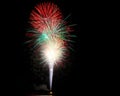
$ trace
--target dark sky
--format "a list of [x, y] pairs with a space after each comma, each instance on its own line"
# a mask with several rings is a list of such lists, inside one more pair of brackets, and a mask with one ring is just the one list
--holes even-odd
[[[96, 94], [93, 92], [98, 92], [103, 89], [98, 89], [98, 88], [101, 84], [100, 79], [100, 74], [98, 70], [100, 70], [100, 62], [98, 54], [101, 52], [97, 49], [101, 46], [98, 45], [99, 41], [98, 40], [100, 29], [99, 30], [97, 29], [99, 25], [97, 25], [100, 20], [100, 19], [96, 18], [101, 14], [98, 14], [99, 9], [97, 7], [97, 2], [95, 6], [92, 2], [91, 2], [75, 0], [51, 0], [59, 6], [63, 14], [63, 16], [68, 16], [66, 15], [71, 14], [71, 17], [67, 20], [72, 24], [77, 24], [74, 28], [74, 32], [71, 34], [75, 34], [77, 37], [72, 40], [76, 42], [72, 44], [72, 49], [73, 47], [74, 51], [70, 51], [70, 55], [68, 61], [66, 64], [65, 68], [62, 69], [55, 73], [53, 88], [54, 92], [59, 95], [62, 96], [68, 96], [68, 94], [74, 94], [70, 96], [78, 96], [77, 94], [82, 95], [80, 96]], [[34, 93], [34, 91], [31, 86], [34, 80], [33, 79], [34, 77], [32, 72], [30, 71], [31, 67], [29, 59], [29, 53], [27, 49], [24, 44], [25, 38], [25, 33], [29, 14], [35, 4], [39, 3], [37, 2], [48, 1], [46, 0], [15, 0], [13, 4], [9, 5], [13, 8], [9, 11], [12, 11], [9, 17], [9, 18], [13, 17], [10, 19], [11, 23], [10, 24], [12, 33], [8, 32], [8, 36], [10, 39], [11, 44], [10, 49], [10, 54], [7, 56], [11, 58], [11, 64], [9, 68], [10, 72], [11, 75], [7, 76], [7, 80], [8, 78], [10, 82], [13, 87], [14, 92], [12, 93], [15, 93], [20, 94], [15, 96], [25, 96], [22, 94], [29, 93]], [[60, 77], [56, 75], [60, 74]], [[10, 86], [8, 90], [11, 88]]]

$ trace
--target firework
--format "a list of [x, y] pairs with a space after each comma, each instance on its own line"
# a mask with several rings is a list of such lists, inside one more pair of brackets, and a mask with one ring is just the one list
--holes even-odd
[[65, 20], [62, 15], [61, 11], [60, 10], [56, 5], [52, 3], [48, 2], [47, 3], [43, 3], [36, 5], [34, 9], [32, 11], [30, 15], [30, 19], [31, 31], [30, 29], [27, 33], [30, 38], [32, 39], [28, 41], [28, 42], [32, 43], [34, 50], [39, 50], [37, 54], [41, 54], [40, 55], [42, 59], [42, 62], [47, 64], [49, 65], [49, 69], [50, 75], [49, 74], [50, 80], [50, 91], [52, 88], [52, 83], [53, 73], [53, 69], [55, 64], [59, 64], [60, 63], [65, 59], [67, 50], [67, 41], [69, 41], [69, 36], [70, 26], [67, 26]]

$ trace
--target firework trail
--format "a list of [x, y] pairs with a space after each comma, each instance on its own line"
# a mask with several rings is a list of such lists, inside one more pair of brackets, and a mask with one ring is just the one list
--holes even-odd
[[58, 64], [62, 62], [66, 56], [67, 48], [67, 41], [69, 41], [69, 37], [70, 37], [69, 33], [70, 29], [70, 26], [66, 26], [65, 18], [64, 21], [60, 9], [57, 7], [58, 6], [52, 3], [48, 2], [46, 3], [41, 3], [35, 6], [35, 7], [32, 11], [30, 15], [30, 20], [31, 30], [28, 31], [27, 34], [31, 39], [28, 41], [26, 42], [30, 42], [31, 45], [33, 45], [34, 50], [39, 50], [37, 54], [41, 54], [40, 55], [42, 59], [42, 62], [48, 64], [49, 66], [50, 87], [50, 91], [52, 88], [52, 83], [53, 73], [53, 69], [55, 64]]

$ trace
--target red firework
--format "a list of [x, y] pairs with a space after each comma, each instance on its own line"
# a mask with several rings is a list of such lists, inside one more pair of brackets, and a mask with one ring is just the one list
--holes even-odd
[[57, 7], [58, 6], [52, 3], [48, 2], [46, 3], [42, 3], [35, 6], [34, 11], [33, 9], [30, 15], [30, 23], [33, 28], [37, 29], [38, 32], [43, 32], [46, 28], [47, 26], [47, 28], [50, 27], [51, 29], [56, 26], [60, 23], [62, 19], [62, 15], [59, 8]]
[[27, 42], [33, 43], [33, 48], [37, 51], [35, 51], [38, 56], [41, 56], [41, 59], [43, 63], [47, 63], [49, 65], [50, 75], [50, 90], [52, 89], [52, 85], [53, 71], [54, 66], [56, 63], [60, 63], [65, 59], [67, 55], [66, 53], [68, 52], [67, 49], [67, 42], [70, 41], [69, 38], [70, 37], [69, 32], [71, 31], [71, 27], [67, 25], [65, 19], [63, 20], [61, 11], [60, 10], [55, 4], [49, 2], [45, 3], [47, 2], [43, 3], [42, 3], [35, 6], [30, 15], [30, 23], [32, 30], [29, 30], [27, 35], [32, 39]]

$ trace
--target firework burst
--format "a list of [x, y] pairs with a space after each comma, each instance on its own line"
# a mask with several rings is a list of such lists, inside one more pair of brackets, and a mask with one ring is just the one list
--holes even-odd
[[48, 64], [50, 69], [50, 91], [52, 88], [52, 83], [53, 73], [53, 69], [54, 65], [59, 63], [64, 60], [67, 50], [67, 41], [69, 41], [68, 37], [69, 38], [70, 37], [69, 33], [70, 29], [70, 26], [66, 26], [65, 18], [64, 21], [60, 10], [56, 5], [52, 3], [48, 2], [47, 3], [43, 3], [36, 5], [34, 9], [32, 11], [30, 15], [30, 23], [32, 30], [30, 30], [27, 32], [27, 36], [28, 36], [32, 39], [26, 42], [28, 42], [32, 43], [34, 50], [40, 49], [38, 50], [40, 51], [36, 54], [40, 54], [42, 59], [42, 62]]

